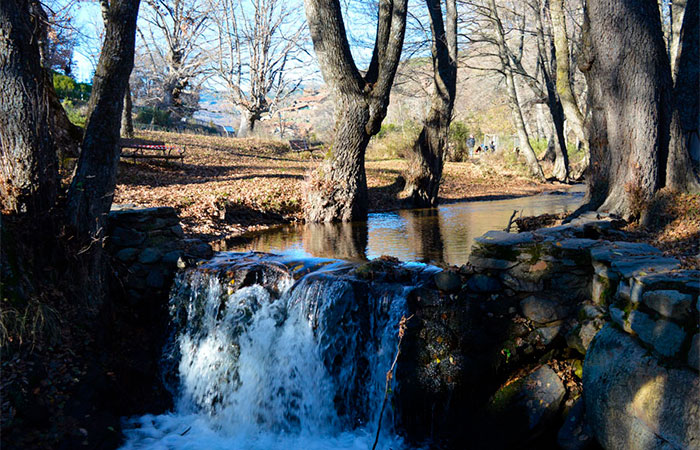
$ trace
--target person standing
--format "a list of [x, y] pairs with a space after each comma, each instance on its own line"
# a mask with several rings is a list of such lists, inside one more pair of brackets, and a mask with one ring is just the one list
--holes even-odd
[[473, 153], [476, 142], [474, 137], [472, 133], [470, 135], [466, 142], [469, 156], [470, 158], [473, 157]]

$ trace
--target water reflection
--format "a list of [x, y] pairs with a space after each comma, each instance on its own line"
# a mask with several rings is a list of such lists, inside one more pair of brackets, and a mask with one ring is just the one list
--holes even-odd
[[383, 255], [393, 256], [405, 261], [419, 261], [460, 265], [467, 262], [474, 238], [492, 229], [504, 229], [513, 211], [517, 210], [524, 216], [572, 211], [582, 203], [584, 188], [576, 186], [567, 193], [549, 194], [506, 200], [467, 202], [446, 205], [431, 209], [411, 210], [370, 214], [367, 222], [346, 224], [315, 224], [287, 226], [255, 233], [227, 242], [226, 249], [234, 251], [260, 251], [295, 255], [359, 260], [370, 259]]

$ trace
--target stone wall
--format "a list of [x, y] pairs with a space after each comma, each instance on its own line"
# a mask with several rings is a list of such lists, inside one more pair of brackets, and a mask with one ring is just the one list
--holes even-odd
[[[468, 290], [516, 297], [519, 307], [517, 312], [526, 318], [545, 344], [557, 338], [565, 337], [567, 347], [585, 356], [582, 373], [586, 421], [590, 433], [606, 448], [700, 448], [700, 379], [698, 375], [700, 355], [699, 321], [700, 303], [700, 271], [680, 269], [679, 261], [644, 243], [625, 242], [615, 219], [589, 215], [564, 226], [517, 234], [492, 231], [477, 239], [470, 261], [472, 274], [465, 284]], [[515, 345], [508, 353], [513, 354], [524, 351]]]
[[196, 239], [186, 239], [176, 210], [171, 207], [137, 208], [128, 206], [114, 206], [109, 215], [107, 249], [112, 255], [112, 266], [125, 298], [132, 304], [139, 304], [143, 301], [153, 299], [166, 300], [176, 270], [180, 267], [185, 267], [188, 261], [210, 257], [213, 253], [210, 245]]

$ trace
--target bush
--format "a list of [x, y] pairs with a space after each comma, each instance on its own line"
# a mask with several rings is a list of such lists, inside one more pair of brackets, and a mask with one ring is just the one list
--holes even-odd
[[61, 99], [69, 99], [76, 102], [87, 102], [90, 96], [92, 85], [85, 83], [78, 83], [72, 78], [68, 76], [53, 72], [53, 82], [54, 88], [60, 100]]
[[135, 119], [135, 122], [143, 124], [152, 124], [165, 127], [169, 127], [172, 126], [172, 120], [170, 111], [166, 111], [155, 107], [143, 107], [138, 112]]
[[74, 101], [66, 99], [62, 101], [62, 104], [69, 120], [75, 125], [84, 128], [86, 123], [87, 115], [87, 106], [84, 104], [80, 104], [76, 105]]
[[470, 129], [464, 122], [458, 121], [453, 121], [450, 125], [448, 139], [448, 150], [446, 156], [446, 160], [449, 161], [458, 162], [467, 160], [468, 154], [468, 150], [466, 142], [470, 134]]
[[411, 121], [406, 121], [402, 125], [390, 124], [384, 124], [378, 134], [374, 136], [368, 147], [367, 154], [367, 159], [393, 159], [402, 158], [406, 155], [406, 151], [412, 146], [420, 131], [420, 129], [417, 124]]

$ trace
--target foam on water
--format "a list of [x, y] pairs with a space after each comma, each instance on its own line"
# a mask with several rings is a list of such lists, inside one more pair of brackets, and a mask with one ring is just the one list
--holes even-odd
[[[315, 274], [308, 275], [292, 285], [291, 278], [283, 282], [282, 296], [275, 298], [262, 285], [253, 285], [233, 291], [219, 275], [195, 271], [179, 275], [170, 303], [174, 335], [164, 353], [164, 370], [171, 383], [176, 405], [173, 412], [131, 418], [124, 421], [125, 449], [306, 449], [366, 449], [372, 447], [384, 391], [385, 375], [396, 350], [398, 321], [405, 310], [405, 288], [397, 286], [384, 287], [380, 293], [366, 293], [366, 304], [357, 304], [352, 281]], [[406, 447], [393, 432], [389, 406], [385, 414], [379, 448], [394, 449]]]

